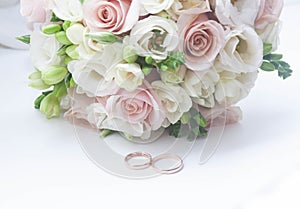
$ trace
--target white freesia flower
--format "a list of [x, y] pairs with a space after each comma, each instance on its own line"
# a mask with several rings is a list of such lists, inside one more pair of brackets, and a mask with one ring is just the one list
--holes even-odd
[[61, 61], [61, 58], [57, 55], [57, 51], [60, 49], [61, 45], [60, 43], [56, 41], [55, 35], [47, 35], [38, 31], [33, 31], [32, 36], [31, 34], [30, 52], [30, 56], [34, 67], [41, 71], [45, 70], [49, 67], [55, 65], [59, 65]]
[[161, 100], [165, 111], [166, 116], [170, 123], [174, 124], [180, 119], [183, 114], [184, 113], [189, 111], [192, 106], [192, 101], [188, 94], [187, 94], [183, 88], [178, 85], [176, 85], [166, 84], [161, 81], [156, 81], [151, 84], [157, 94]]
[[88, 32], [86, 28], [83, 34], [82, 33], [83, 42], [79, 44], [79, 45], [76, 50], [78, 53], [80, 58], [83, 59], [91, 59], [95, 56], [98, 56], [99, 54], [103, 54], [104, 50], [107, 45], [97, 42], [99, 41], [94, 40], [91, 38], [86, 36]]
[[224, 104], [227, 106], [234, 104], [235, 104], [247, 96], [252, 88], [254, 87], [254, 84], [257, 78], [258, 72], [258, 71], [251, 72], [247, 73], [235, 73], [227, 71], [221, 71], [219, 72], [220, 80], [216, 86], [215, 97], [216, 101], [220, 104]]
[[117, 86], [112, 79], [109, 81], [105, 80], [106, 76], [108, 73], [109, 69], [107, 68], [98, 61], [96, 60], [85, 61], [85, 60], [77, 60], [69, 63], [68, 66], [69, 71], [72, 73], [74, 81], [78, 84], [79, 89], [78, 93], [85, 93], [89, 96], [106, 96], [114, 93], [118, 90]]
[[67, 20], [73, 22], [77, 22], [82, 20], [83, 18], [83, 10], [81, 2], [78, 0], [50, 0], [49, 6], [51, 10], [55, 13], [56, 16], [63, 20]]
[[233, 26], [247, 24], [245, 25], [253, 26], [259, 10], [260, 4], [260, 0], [240, 0], [236, 1], [224, 0], [216, 0], [214, 4], [215, 4], [215, 11], [216, 15], [221, 23], [225, 25], [228, 25]]
[[257, 31], [260, 37], [264, 43], [271, 43], [272, 45], [272, 51], [276, 51], [278, 47], [279, 43], [279, 34], [281, 30], [282, 23], [279, 21], [272, 24], [269, 24], [265, 29], [261, 31]]
[[94, 103], [90, 105], [86, 108], [87, 116], [87, 121], [91, 124], [98, 129], [102, 129], [102, 126], [103, 122], [107, 117], [107, 112], [105, 108], [105, 106], [100, 103]]
[[93, 59], [87, 60], [76, 60], [69, 63], [68, 68], [71, 73], [72, 73], [74, 81], [77, 83], [80, 89], [89, 95], [98, 96], [105, 96], [110, 95], [118, 91], [118, 87], [112, 79], [111, 73], [113, 73], [112, 69], [118, 64], [122, 61], [122, 45], [118, 43], [106, 46], [104, 53], [97, 56], [93, 57]]
[[142, 8], [143, 6], [144, 10], [148, 12], [148, 13], [155, 14], [160, 12], [164, 10], [166, 10], [170, 8], [174, 2], [174, 0], [145, 0], [141, 0]]
[[230, 31], [226, 38], [226, 43], [225, 47], [221, 51], [219, 55], [219, 61], [217, 61], [216, 65], [233, 72], [239, 73], [242, 72], [253, 72], [258, 70], [262, 63], [263, 53], [263, 44], [261, 38], [257, 34], [252, 28], [247, 26], [236, 28]]
[[94, 40], [88, 36], [89, 32], [87, 28], [85, 28], [82, 24], [78, 23], [71, 26], [67, 29], [66, 34], [68, 38], [73, 44], [78, 45], [77, 49], [76, 47], [76, 51], [78, 54], [80, 59], [88, 60], [98, 56], [104, 52], [104, 49], [107, 45], [99, 43], [98, 41]]
[[182, 86], [190, 97], [191, 97], [194, 102], [204, 107], [206, 107], [211, 108], [215, 106], [215, 102], [214, 95], [216, 88], [215, 90], [215, 86], [219, 81], [219, 76], [215, 70], [211, 69], [204, 71], [189, 71], [187, 72], [183, 83]]
[[151, 56], [153, 59], [160, 60], [166, 59], [169, 51], [173, 51], [177, 47], [178, 43], [178, 39], [177, 26], [174, 22], [165, 18], [160, 17], [156, 16], [151, 16], [147, 18], [139, 21], [133, 28], [131, 32], [129, 40], [129, 44], [135, 47], [138, 55], [143, 56]]
[[144, 75], [139, 65], [135, 63], [133, 64], [120, 64], [116, 65], [114, 69], [113, 68], [114, 73], [113, 74], [115, 81], [117, 84], [119, 86], [130, 92], [135, 90], [136, 88], [142, 84], [144, 77]]

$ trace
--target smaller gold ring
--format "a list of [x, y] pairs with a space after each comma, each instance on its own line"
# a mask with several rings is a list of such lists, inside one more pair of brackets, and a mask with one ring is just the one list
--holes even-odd
[[[179, 156], [171, 154], [161, 154], [163, 155], [159, 155], [153, 159], [152, 163], [152, 167], [157, 171], [162, 174], [173, 174], [177, 173], [182, 170], [184, 166], [183, 161]], [[155, 164], [159, 161], [164, 159], [174, 159], [178, 161], [179, 165], [176, 167], [168, 169], [162, 169], [158, 168]]]
[[[124, 159], [128, 168], [135, 170], [140, 170], [145, 169], [151, 166], [152, 164], [152, 157], [149, 153], [143, 152], [134, 152], [129, 154], [124, 158], [126, 159]], [[136, 157], [143, 157], [149, 160], [147, 161], [149, 162], [143, 163], [145, 164], [141, 164], [133, 165], [135, 164], [130, 164], [129, 161], [134, 158], [138, 158]]]

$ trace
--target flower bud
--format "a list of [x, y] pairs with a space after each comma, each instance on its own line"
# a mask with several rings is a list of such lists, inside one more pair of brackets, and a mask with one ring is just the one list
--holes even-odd
[[43, 99], [40, 105], [40, 112], [45, 115], [46, 115], [47, 119], [49, 119], [53, 117], [58, 117], [60, 114], [60, 104], [58, 98], [52, 93], [50, 93]]
[[61, 98], [65, 96], [66, 94], [67, 96], [67, 90], [64, 80], [63, 82], [59, 82], [61, 83], [55, 85], [54, 88], [53, 93], [57, 98]]
[[126, 62], [131, 63], [135, 63], [138, 58], [138, 54], [137, 56], [136, 51], [134, 47], [129, 45], [128, 45], [124, 47], [123, 50], [123, 58]]
[[64, 58], [64, 62], [67, 66], [69, 63], [70, 62], [74, 60], [70, 57], [68, 56], [65, 56]]
[[190, 113], [187, 112], [183, 114], [181, 118], [181, 123], [184, 124], [188, 124], [190, 120], [191, 116]]
[[71, 58], [74, 60], [80, 59], [79, 58], [79, 54], [76, 49], [77, 49], [78, 46], [74, 45], [69, 46], [66, 50], [66, 54]]
[[160, 67], [162, 71], [167, 71], [169, 69], [167, 65], [161, 65], [161, 67]]
[[153, 60], [151, 56], [146, 56], [145, 58], [145, 62], [150, 65], [151, 64], [153, 63]]
[[43, 33], [44, 33], [49, 35], [54, 34], [60, 31], [61, 29], [61, 25], [57, 24], [51, 24], [49, 25], [48, 25], [42, 28], [44, 29], [42, 29]]
[[147, 66], [143, 66], [142, 69], [142, 71], [144, 74], [146, 76], [150, 74], [152, 70], [152, 67]]
[[52, 66], [47, 68], [46, 70], [42, 72], [42, 77], [41, 77], [44, 82], [48, 85], [53, 85], [59, 83], [64, 79], [68, 72], [67, 68], [62, 66], [59, 66], [55, 65], [57, 66]]
[[69, 21], [64, 21], [63, 26], [62, 24], [63, 30], [67, 31], [66, 30], [71, 26], [71, 22]]
[[112, 133], [112, 131], [107, 129], [103, 129], [102, 131], [101, 129], [100, 136], [102, 138], [104, 138]]
[[110, 44], [114, 43], [119, 40], [118, 39], [113, 33], [109, 32], [99, 32], [95, 33], [92, 33], [86, 34], [87, 37], [97, 41], [102, 44]]
[[61, 43], [65, 45], [70, 45], [72, 44], [68, 38], [65, 31], [61, 31], [56, 33], [55, 34], [56, 40]]
[[42, 79], [42, 75], [40, 71], [37, 70], [29, 76], [30, 81], [29, 86], [36, 89], [41, 90], [48, 89], [50, 86], [45, 83]]

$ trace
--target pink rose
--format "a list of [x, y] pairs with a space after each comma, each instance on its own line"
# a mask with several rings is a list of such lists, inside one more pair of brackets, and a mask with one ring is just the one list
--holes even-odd
[[255, 21], [255, 28], [259, 30], [263, 30], [270, 24], [274, 23], [278, 20], [282, 10], [283, 6], [283, 0], [261, 0], [260, 2], [260, 6], [259, 11], [257, 17]]
[[146, 138], [150, 137], [151, 131], [157, 130], [161, 127], [165, 117], [163, 113], [161, 101], [159, 100], [157, 95], [149, 88], [144, 84], [143, 86], [139, 87], [133, 92], [129, 92], [125, 90], [121, 89], [116, 95], [109, 97], [107, 101], [106, 108], [108, 114], [108, 118], [103, 122], [102, 127], [108, 129], [119, 131], [137, 137]]
[[45, 23], [47, 20], [47, 18], [49, 15], [51, 13], [49, 9], [47, 9], [48, 0], [21, 0], [20, 4], [21, 8], [20, 11], [22, 16], [26, 17], [28, 22], [28, 26], [31, 28], [33, 28], [33, 24], [36, 23]]
[[180, 35], [181, 42], [179, 46], [179, 50], [182, 51], [185, 55], [186, 66], [192, 70], [197, 71], [205, 70], [212, 66], [215, 59], [223, 47], [225, 43], [225, 32], [221, 24], [220, 24], [213, 18], [210, 19], [213, 13], [205, 13], [198, 15], [193, 15], [185, 13], [179, 16], [178, 23], [178, 27], [180, 32], [179, 37]]
[[68, 90], [68, 95], [71, 101], [71, 107], [64, 115], [64, 116], [70, 123], [87, 127], [90, 127], [90, 124], [87, 119], [88, 114], [87, 113], [86, 109], [87, 107], [95, 102], [95, 98], [89, 97], [85, 94], [79, 94], [77, 93], [75, 88], [72, 88]]
[[138, 21], [139, 15], [139, 11], [140, 5], [139, 0], [88, 0], [84, 5], [84, 18], [88, 27], [89, 27], [92, 32], [103, 31], [108, 31], [116, 34], [120, 34], [128, 31], [132, 29], [133, 25]]
[[233, 106], [225, 107], [221, 105], [218, 105], [213, 108], [209, 109], [210, 108], [204, 108], [199, 106], [199, 110], [204, 117], [206, 118], [208, 125], [208, 127], [215, 127], [228, 125], [232, 124], [237, 123], [241, 120], [242, 120], [242, 112], [240, 108], [241, 107]]

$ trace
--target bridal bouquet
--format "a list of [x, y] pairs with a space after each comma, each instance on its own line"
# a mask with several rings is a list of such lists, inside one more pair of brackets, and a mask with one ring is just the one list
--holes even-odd
[[184, 126], [188, 129], [187, 135], [190, 140], [205, 135], [210, 126], [217, 125], [221, 118], [228, 124], [241, 120], [241, 110], [234, 105], [247, 96], [254, 85], [260, 69], [266, 71], [277, 71], [278, 75], [284, 79], [290, 76], [292, 72], [289, 65], [282, 60], [282, 55], [274, 53], [277, 48], [281, 23], [279, 19], [283, 5], [283, 0], [76, 0], [21, 0], [21, 13], [28, 19], [28, 25], [33, 31], [31, 35], [19, 37], [21, 41], [30, 44], [30, 56], [35, 70], [29, 77], [31, 87], [43, 91], [33, 104], [48, 118], [57, 117], [64, 111], [64, 117], [74, 123], [86, 125], [101, 131], [101, 135], [105, 136], [113, 131], [123, 133], [127, 138], [138, 137], [146, 141], [153, 132], [166, 128], [170, 135], [177, 137], [181, 136], [180, 128]]

